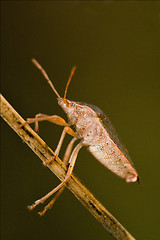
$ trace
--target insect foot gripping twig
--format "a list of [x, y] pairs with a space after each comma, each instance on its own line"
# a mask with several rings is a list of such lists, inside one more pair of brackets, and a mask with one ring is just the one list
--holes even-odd
[[[91, 193], [73, 174], [72, 175], [66, 186], [74, 195], [92, 214], [105, 228], [115, 239], [120, 240], [136, 240], [111, 214]], [[13, 108], [6, 100], [1, 94], [0, 96], [0, 113], [2, 117], [8, 124], [21, 138], [33, 151], [42, 161], [43, 163], [50, 159], [54, 154], [53, 152], [41, 138], [27, 125], [20, 129], [17, 129], [19, 125], [25, 121]], [[66, 172], [66, 168], [62, 161], [57, 157], [55, 159], [48, 167], [61, 181], [65, 178]]]

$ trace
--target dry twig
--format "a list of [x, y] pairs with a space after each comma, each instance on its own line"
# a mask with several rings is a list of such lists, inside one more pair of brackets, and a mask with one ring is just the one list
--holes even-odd
[[[70, 179], [66, 184], [67, 187], [93, 215], [107, 230], [115, 239], [120, 240], [136, 240], [131, 235], [105, 208], [90, 192], [73, 174]], [[18, 114], [2, 95], [0, 95], [1, 103], [1, 116], [10, 126], [22, 139], [33, 151], [42, 161], [44, 163], [50, 159], [54, 154], [54, 153], [39, 136], [32, 129], [28, 124], [20, 129], [17, 128], [20, 124], [24, 122], [23, 118]], [[48, 167], [61, 181], [64, 179], [66, 172], [66, 167], [60, 159], [57, 156], [52, 163]]]

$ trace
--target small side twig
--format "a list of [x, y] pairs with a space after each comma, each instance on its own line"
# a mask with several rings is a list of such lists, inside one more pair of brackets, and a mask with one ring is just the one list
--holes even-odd
[[[111, 214], [91, 193], [73, 174], [70, 179], [66, 185], [67, 187], [74, 195], [92, 214], [107, 230], [115, 239], [120, 240], [136, 240]], [[42, 161], [44, 163], [50, 159], [55, 154], [47, 145], [32, 129], [29, 125], [27, 125], [18, 130], [19, 125], [24, 122], [23, 118], [17, 113], [0, 93], [1, 107], [0, 106], [1, 113], [0, 111], [2, 117], [10, 126], [22, 139], [33, 151]], [[66, 172], [66, 167], [60, 159], [57, 156], [52, 163], [48, 167], [61, 181], [64, 179]]]

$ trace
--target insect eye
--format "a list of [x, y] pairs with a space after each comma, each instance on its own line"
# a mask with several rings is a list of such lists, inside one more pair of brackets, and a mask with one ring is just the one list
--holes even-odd
[[74, 107], [77, 105], [75, 103], [71, 103], [71, 106]]

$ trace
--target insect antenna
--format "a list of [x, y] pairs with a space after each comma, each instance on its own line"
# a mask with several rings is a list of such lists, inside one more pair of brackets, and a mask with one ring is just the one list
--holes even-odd
[[33, 58], [32, 61], [35, 66], [39, 69], [45, 78], [48, 82], [52, 89], [54, 91], [58, 98], [62, 98], [60, 96], [53, 85], [53, 84], [49, 78], [47, 74], [40, 64], [39, 65], [38, 61]]
[[76, 66], [72, 68], [68, 81], [65, 89], [64, 95], [64, 99], [65, 101], [66, 97], [69, 85], [74, 74], [76, 69]]

